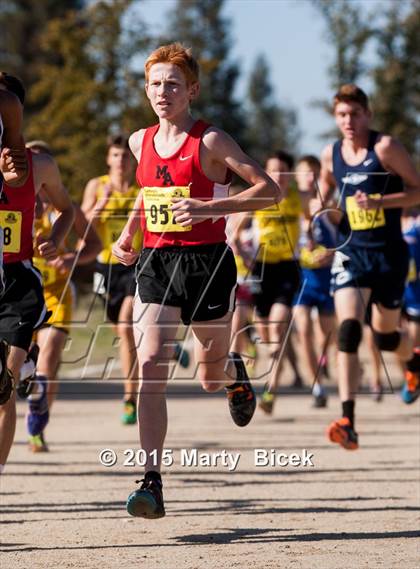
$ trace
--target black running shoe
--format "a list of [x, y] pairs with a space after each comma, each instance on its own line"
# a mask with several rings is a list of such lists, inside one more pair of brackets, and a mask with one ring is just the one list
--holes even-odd
[[305, 387], [304, 381], [303, 380], [300, 375], [295, 375], [294, 381], [293, 382], [291, 386], [296, 389], [304, 389]]
[[233, 385], [225, 388], [229, 403], [229, 408], [231, 416], [236, 425], [241, 426], [246, 426], [251, 420], [254, 414], [256, 406], [256, 398], [254, 390], [247, 374], [246, 368], [239, 354], [230, 352], [229, 356], [235, 365], [237, 373], [237, 380]]
[[4, 404], [10, 399], [13, 389], [13, 384], [12, 377], [7, 367], [7, 360], [9, 352], [9, 346], [6, 341], [0, 339], [0, 401], [0, 405]]
[[313, 396], [313, 407], [316, 408], [323, 408], [327, 407], [327, 398], [325, 394], [319, 394]]
[[165, 516], [165, 512], [162, 489], [162, 482], [156, 479], [157, 478], [148, 477], [146, 472], [145, 479], [135, 482], [138, 483], [142, 482], [140, 489], [136, 490], [129, 495], [126, 505], [127, 511], [131, 516], [153, 519], [161, 518]]
[[[16, 387], [16, 391], [18, 395], [21, 399], [26, 399], [31, 393], [33, 389], [34, 385], [33, 380], [34, 382], [36, 371], [35, 368], [32, 375], [21, 380]], [[33, 343], [27, 355], [25, 362], [30, 361], [31, 359], [36, 369], [36, 366], [40, 350], [38, 344]]]

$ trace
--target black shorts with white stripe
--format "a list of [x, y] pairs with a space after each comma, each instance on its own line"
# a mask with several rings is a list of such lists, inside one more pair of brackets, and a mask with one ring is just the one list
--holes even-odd
[[40, 327], [49, 317], [44, 300], [41, 276], [39, 272], [28, 259], [20, 262], [3, 264], [5, 286], [4, 293], [0, 299], [0, 339], [6, 340], [11, 346], [15, 346], [28, 351], [34, 330]]
[[221, 318], [235, 308], [236, 266], [233, 254], [225, 242], [207, 245], [185, 246], [143, 249], [136, 267], [137, 293], [142, 302], [177, 307], [181, 308], [181, 318], [185, 325], [193, 322], [208, 321]]

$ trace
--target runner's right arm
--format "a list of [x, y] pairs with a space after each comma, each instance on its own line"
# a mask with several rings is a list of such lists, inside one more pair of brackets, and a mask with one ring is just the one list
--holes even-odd
[[7, 184], [12, 187], [17, 187], [24, 184], [28, 175], [28, 164], [25, 146], [22, 134], [23, 116], [23, 108], [18, 98], [11, 92], [4, 90], [0, 90], [0, 112], [4, 129], [2, 143], [2, 147], [0, 157], [0, 169]]
[[102, 249], [102, 243], [96, 231], [91, 223], [87, 220], [85, 215], [78, 204], [73, 202], [73, 206], [75, 211], [74, 229], [79, 239], [76, 248], [74, 252], [65, 252], [50, 264], [60, 271], [66, 272], [73, 269], [74, 265], [84, 265], [94, 261]]
[[[135, 263], [139, 255], [139, 251], [135, 250], [132, 246], [133, 240], [138, 230], [140, 222], [140, 212], [142, 200], [142, 194], [140, 189], [134, 205], [127, 222], [119, 238], [112, 246], [112, 252], [119, 262], [127, 266]], [[131, 134], [129, 140], [129, 147], [138, 164], [140, 160], [142, 143], [145, 131], [144, 128]]]
[[337, 205], [332, 198], [336, 185], [336, 181], [333, 175], [333, 165], [332, 161], [333, 149], [333, 145], [329, 144], [322, 152], [321, 157], [321, 169], [319, 183], [319, 200], [313, 200], [309, 206], [313, 213], [314, 209], [318, 211], [329, 208], [328, 213], [328, 217], [333, 224], [338, 224], [342, 218], [342, 213], [337, 209]]
[[94, 178], [88, 182], [84, 190], [81, 208], [86, 217], [87, 220], [96, 225], [100, 219], [101, 212], [105, 209], [112, 191], [111, 185], [107, 184], [104, 187], [104, 196], [100, 199], [97, 198], [98, 184], [98, 178]]

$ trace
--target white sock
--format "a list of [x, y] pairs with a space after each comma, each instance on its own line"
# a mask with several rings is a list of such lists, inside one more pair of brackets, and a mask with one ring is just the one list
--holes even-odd
[[32, 401], [36, 401], [40, 400], [44, 393], [44, 387], [37, 375], [34, 378], [34, 385], [32, 393], [29, 395], [28, 400]]
[[22, 366], [20, 372], [20, 381], [21, 381], [30, 377], [33, 376], [35, 371], [36, 367], [32, 359], [28, 359], [30, 360], [25, 361]]
[[324, 394], [324, 390], [322, 386], [317, 382], [313, 385], [312, 393], [314, 397], [317, 397]]

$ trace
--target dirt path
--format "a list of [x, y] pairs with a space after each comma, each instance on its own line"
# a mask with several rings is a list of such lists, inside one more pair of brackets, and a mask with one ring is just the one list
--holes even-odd
[[[416, 568], [418, 559], [419, 475], [419, 406], [404, 407], [396, 396], [388, 395], [379, 406], [366, 397], [360, 397], [358, 427], [362, 448], [356, 452], [347, 452], [329, 444], [324, 436], [325, 425], [338, 414], [338, 400], [332, 397], [327, 410], [310, 409], [310, 397], [286, 396], [279, 399], [273, 418], [266, 418], [259, 411], [249, 428], [239, 429], [231, 423], [225, 401], [219, 397], [173, 398], [169, 401], [170, 425], [166, 447], [173, 451], [174, 464], [166, 470], [164, 481], [167, 516], [161, 520], [149, 521], [131, 518], [125, 512], [124, 502], [141, 469], [122, 465], [124, 449], [137, 447], [136, 427], [124, 427], [119, 424], [120, 403], [112, 400], [83, 401], [63, 400], [57, 402], [48, 434], [51, 453], [33, 456], [27, 450], [23, 419], [24, 405], [20, 402], [17, 437], [2, 483], [2, 567], [15, 568], [109, 568], [132, 567], [173, 569], [273, 568]], [[313, 456], [314, 467], [255, 467], [253, 450], [257, 448], [276, 449], [289, 455], [307, 449]], [[189, 467], [181, 463], [181, 449], [188, 451], [195, 448], [204, 453], [226, 452], [241, 453], [235, 472], [220, 464], [215, 467]], [[100, 465], [98, 455], [104, 447], [117, 451], [119, 463], [110, 469]]]

